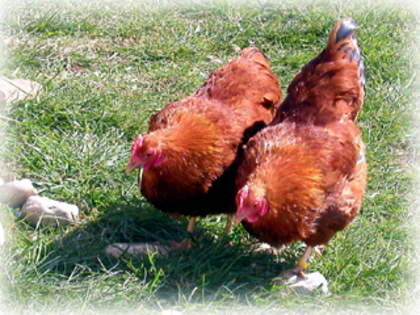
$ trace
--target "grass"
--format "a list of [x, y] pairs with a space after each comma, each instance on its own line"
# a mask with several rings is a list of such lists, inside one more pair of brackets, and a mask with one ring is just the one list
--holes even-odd
[[[411, 9], [395, 2], [381, 3], [366, 1], [349, 4], [316, 1], [298, 4], [256, 1], [250, 3], [214, 1], [184, 5], [179, 2], [133, 2], [129, 1], [92, 3], [27, 1], [4, 8], [1, 25], [4, 38], [3, 72], [7, 77], [31, 79], [43, 84], [43, 91], [36, 98], [1, 107], [0, 134], [2, 138], [0, 176], [6, 179], [29, 177], [43, 196], [77, 204], [81, 211], [81, 221], [69, 227], [36, 229], [14, 215], [17, 210], [0, 205], [0, 218], [6, 230], [7, 244], [1, 251], [0, 290], [1, 310], [10, 314], [138, 313], [158, 314], [164, 309], [179, 310], [185, 314], [208, 313], [256, 314], [275, 313], [408, 313], [415, 302], [416, 246], [414, 242], [415, 194], [415, 165], [418, 147], [415, 141], [414, 122], [416, 91], [416, 40], [414, 36], [418, 21]], [[322, 50], [332, 27], [341, 17], [352, 16], [360, 26], [357, 35], [365, 60], [367, 72], [367, 97], [358, 121], [366, 143], [369, 168], [369, 185], [360, 215], [346, 231], [337, 234], [325, 250], [323, 258], [314, 259], [310, 268], [326, 275], [332, 293], [330, 297], [283, 295], [269, 283], [280, 272], [292, 266], [303, 250], [303, 244], [294, 244], [277, 256], [255, 252], [257, 242], [240, 227], [234, 230], [233, 245], [223, 236], [224, 218], [210, 217], [198, 222], [196, 235], [197, 245], [186, 253], [173, 253], [166, 257], [152, 254], [137, 258], [123, 257], [119, 261], [105, 254], [104, 247], [115, 242], [144, 242], [160, 240], [181, 240], [187, 219], [174, 220], [153, 208], [140, 194], [134, 176], [125, 176], [124, 169], [135, 134], [146, 132], [149, 116], [168, 103], [186, 96], [201, 86], [211, 71], [238, 54], [235, 48], [256, 44], [265, 52], [279, 78], [285, 95], [287, 85], [304, 64]]]

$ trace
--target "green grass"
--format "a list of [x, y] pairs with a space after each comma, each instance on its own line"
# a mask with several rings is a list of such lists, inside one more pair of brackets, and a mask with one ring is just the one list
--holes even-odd
[[[3, 74], [12, 78], [27, 78], [42, 83], [43, 91], [36, 98], [0, 108], [1, 157], [0, 176], [6, 179], [29, 177], [43, 196], [77, 204], [81, 211], [81, 221], [67, 228], [35, 228], [14, 216], [17, 210], [0, 205], [0, 217], [7, 234], [7, 244], [0, 252], [0, 299], [7, 314], [75, 313], [160, 313], [162, 309], [181, 310], [184, 314], [209, 313], [255, 314], [276, 313], [408, 313], [416, 298], [413, 292], [416, 271], [414, 234], [415, 222], [415, 160], [419, 146], [415, 142], [414, 121], [416, 92], [415, 83], [417, 44], [414, 35], [418, 21], [411, 9], [395, 2], [383, 3], [359, 1], [350, 5], [320, 1], [282, 4], [255, 0], [250, 3], [214, 1], [183, 5], [179, 2], [162, 2], [157, 6], [147, 2], [111, 1], [89, 4], [33, 1], [11, 5], [4, 10], [1, 25], [4, 38]], [[322, 49], [334, 24], [345, 16], [352, 16], [360, 26], [357, 36], [363, 51], [367, 72], [366, 100], [358, 122], [366, 142], [369, 167], [369, 184], [361, 213], [346, 231], [337, 234], [325, 250], [323, 258], [314, 259], [310, 269], [322, 272], [327, 277], [332, 295], [328, 298], [280, 294], [270, 283], [278, 273], [291, 267], [303, 250], [303, 244], [294, 244], [277, 256], [254, 252], [258, 243], [241, 228], [235, 228], [232, 247], [223, 235], [225, 218], [209, 217], [198, 222], [195, 236], [197, 243], [188, 253], [173, 253], [166, 257], [155, 255], [117, 260], [105, 254], [104, 247], [115, 242], [144, 242], [160, 240], [181, 240], [187, 219], [174, 220], [153, 208], [139, 193], [135, 176], [124, 175], [131, 144], [137, 134], [146, 132], [149, 116], [168, 103], [186, 96], [202, 85], [210, 72], [238, 54], [234, 48], [254, 44], [264, 50], [280, 80], [284, 94], [289, 83], [302, 66]]]

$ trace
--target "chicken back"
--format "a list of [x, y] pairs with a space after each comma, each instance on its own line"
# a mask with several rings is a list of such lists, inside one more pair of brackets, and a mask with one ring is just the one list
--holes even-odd
[[273, 73], [267, 60], [259, 49], [254, 46], [242, 50], [242, 55], [212, 72], [204, 85], [189, 97], [169, 104], [151, 117], [148, 134], [144, 136], [139, 135], [133, 145], [127, 173], [133, 169], [145, 167], [141, 184], [141, 192], [151, 203], [159, 209], [174, 215], [205, 216], [210, 214], [235, 213], [235, 179], [239, 158], [243, 150], [241, 146], [253, 135], [272, 120], [280, 103], [281, 93], [277, 77]]

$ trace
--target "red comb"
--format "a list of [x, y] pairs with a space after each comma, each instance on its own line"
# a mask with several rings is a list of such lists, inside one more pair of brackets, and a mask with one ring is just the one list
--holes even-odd
[[242, 207], [245, 200], [248, 196], [249, 192], [249, 188], [248, 185], [244, 185], [238, 192], [237, 203], [237, 205], [240, 209]]
[[142, 147], [143, 143], [143, 139], [142, 135], [138, 135], [136, 138], [134, 143], [132, 147], [132, 152], [136, 151], [137, 150]]
[[240, 193], [243, 198], [247, 198], [249, 193], [249, 189], [248, 185], [244, 185], [242, 188]]

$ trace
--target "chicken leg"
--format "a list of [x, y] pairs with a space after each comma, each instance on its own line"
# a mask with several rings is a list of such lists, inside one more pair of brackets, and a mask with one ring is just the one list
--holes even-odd
[[235, 215], [236, 214], [228, 214], [227, 217], [227, 221], [225, 229], [225, 231], [227, 235], [231, 235], [232, 231], [232, 226], [234, 221]]
[[291, 270], [291, 272], [298, 275], [303, 278], [306, 278], [306, 276], [303, 271], [307, 269], [308, 269], [309, 266], [307, 262], [312, 252], [313, 248], [312, 246], [307, 245], [307, 246], [302, 256], [298, 259], [298, 263], [296, 267], [295, 268]]

